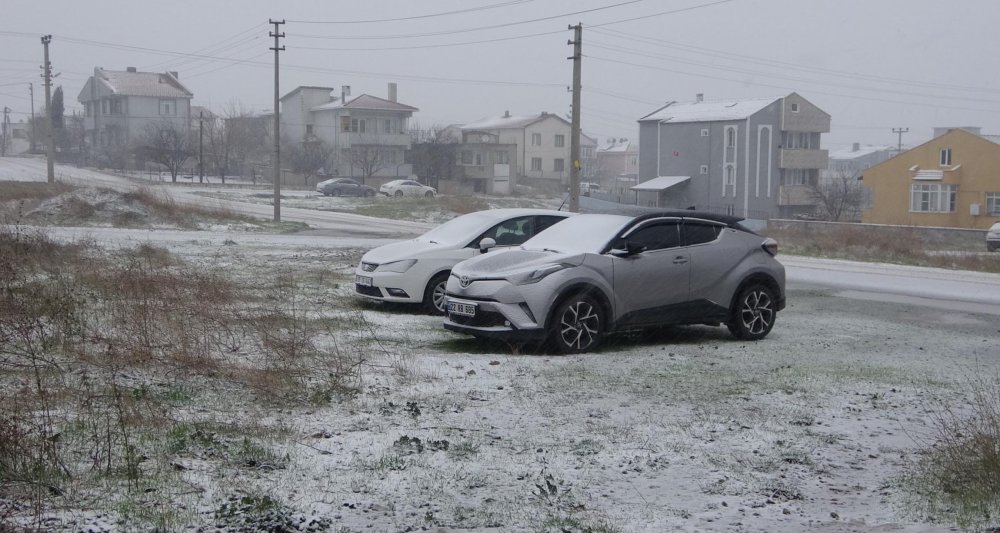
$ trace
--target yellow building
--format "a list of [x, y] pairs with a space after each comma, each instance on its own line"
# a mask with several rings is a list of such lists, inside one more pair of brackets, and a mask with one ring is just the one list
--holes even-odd
[[987, 229], [1000, 218], [1000, 138], [982, 135], [961, 129], [952, 129], [932, 140], [864, 171], [862, 180], [869, 197], [868, 207], [862, 210], [862, 221], [866, 223], [923, 226]]

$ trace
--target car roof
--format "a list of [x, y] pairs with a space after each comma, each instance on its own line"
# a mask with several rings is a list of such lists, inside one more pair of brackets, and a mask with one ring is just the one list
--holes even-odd
[[571, 212], [548, 209], [530, 208], [498, 208], [479, 211], [478, 213], [491, 217], [498, 221], [510, 218], [514, 218], [522, 216], [539, 215], [546, 215], [567, 217], [573, 215]]

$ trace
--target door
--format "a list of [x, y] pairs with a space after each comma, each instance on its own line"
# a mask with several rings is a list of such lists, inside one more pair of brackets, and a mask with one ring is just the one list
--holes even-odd
[[629, 256], [613, 258], [613, 275], [616, 300], [616, 315], [622, 324], [638, 326], [669, 323], [680, 319], [685, 313], [684, 308], [690, 293], [690, 259], [685, 248], [681, 247], [680, 221], [675, 219], [654, 219], [624, 235], [624, 240], [633, 246], [637, 244], [646, 247], [643, 251]]

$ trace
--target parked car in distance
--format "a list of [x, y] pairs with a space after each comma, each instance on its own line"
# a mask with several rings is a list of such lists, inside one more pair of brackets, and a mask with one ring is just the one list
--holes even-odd
[[424, 185], [416, 181], [409, 179], [391, 180], [380, 187], [379, 192], [391, 197], [414, 196], [419, 196], [432, 197], [438, 192], [435, 188]]
[[995, 222], [988, 231], [986, 238], [987, 250], [991, 252], [1000, 249], [1000, 222]]
[[351, 178], [332, 178], [317, 183], [316, 187], [316, 191], [326, 196], [346, 196], [369, 197], [376, 195], [376, 190], [372, 187], [362, 184]]
[[776, 315], [785, 305], [785, 268], [776, 260], [777, 242], [759, 235], [741, 225], [738, 217], [691, 211], [668, 211], [635, 217], [584, 213], [558, 223], [543, 233], [510, 250], [473, 258], [454, 266], [446, 287], [447, 311], [444, 327], [453, 331], [514, 342], [544, 341], [561, 353], [578, 353], [595, 349], [610, 332], [682, 324], [725, 324], [735, 337], [747, 340], [763, 339], [774, 326]]
[[390, 302], [420, 303], [428, 311], [439, 314], [444, 312], [446, 283], [452, 267], [461, 261], [478, 255], [494, 247], [501, 248], [518, 245], [572, 214], [564, 211], [533, 209], [495, 209], [466, 214], [455, 218], [414, 239], [378, 247], [364, 254], [356, 270], [355, 289], [357, 294], [372, 299]]

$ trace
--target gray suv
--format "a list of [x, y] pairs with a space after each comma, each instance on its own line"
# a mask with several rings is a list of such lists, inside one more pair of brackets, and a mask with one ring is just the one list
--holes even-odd
[[741, 225], [738, 217], [691, 211], [672, 211], [632, 217], [616, 215], [584, 214], [561, 221], [517, 248], [485, 254], [459, 263], [453, 268], [447, 284], [447, 312], [444, 327], [453, 331], [514, 342], [546, 341], [552, 349], [566, 354], [594, 350], [610, 332], [678, 324], [725, 324], [735, 337], [747, 340], [762, 339], [772, 330], [777, 313], [785, 306], [785, 271], [775, 258], [778, 242], [761, 236]]

